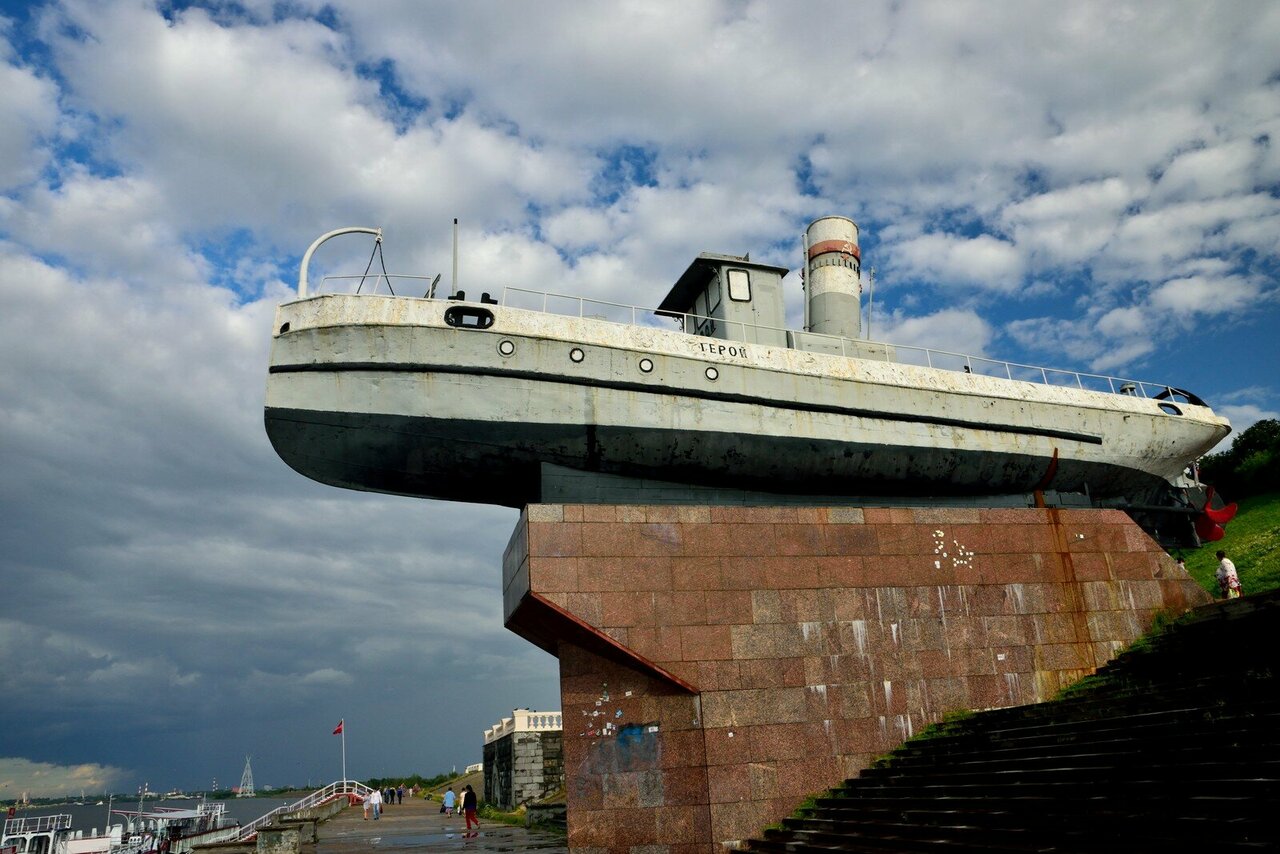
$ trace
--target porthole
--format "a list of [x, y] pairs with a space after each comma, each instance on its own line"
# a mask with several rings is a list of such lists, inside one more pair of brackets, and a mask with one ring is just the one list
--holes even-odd
[[498, 350], [501, 355], [505, 356], [509, 356], [513, 354], [515, 350], [515, 346], [513, 342], [509, 340], [502, 340], [498, 345]]
[[287, 333], [290, 329], [290, 322], [286, 322], [280, 326], [279, 333], [282, 334]]
[[585, 354], [583, 350], [575, 347], [570, 352], [570, 359], [576, 363], [580, 363], [585, 359]]
[[654, 365], [651, 359], [646, 358], [642, 358], [639, 363], [639, 368], [642, 372], [647, 373], [652, 372]]
[[705, 374], [708, 380], [715, 381], [719, 378], [719, 372], [717, 368], [713, 367], [706, 367]]

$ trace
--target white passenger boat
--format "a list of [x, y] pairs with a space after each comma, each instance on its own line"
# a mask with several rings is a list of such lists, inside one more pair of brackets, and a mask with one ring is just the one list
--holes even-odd
[[[702, 253], [685, 270], [656, 311], [498, 286], [474, 299], [461, 290], [439, 299], [425, 277], [382, 276], [376, 293], [310, 293], [306, 268], [317, 246], [338, 234], [379, 230], [343, 228], [317, 239], [304, 257], [297, 298], [277, 308], [265, 412], [267, 433], [280, 456], [293, 468], [318, 481], [348, 488], [519, 507], [531, 502], [922, 504], [1022, 505], [1040, 503], [1123, 507], [1166, 542], [1196, 541], [1191, 525], [1206, 503], [1186, 468], [1228, 434], [1231, 426], [1195, 395], [1174, 386], [1002, 362], [981, 357], [873, 342], [860, 337], [861, 274], [856, 225], [842, 217], [824, 217], [804, 233], [805, 328], [785, 330], [781, 268], [737, 256]], [[1201, 538], [1216, 533], [1202, 518]]]
[[1, 846], [14, 854], [107, 854], [122, 847], [123, 826], [117, 825], [103, 828], [101, 832], [95, 828], [88, 832], [72, 829], [72, 817], [69, 813], [18, 818], [6, 818]]

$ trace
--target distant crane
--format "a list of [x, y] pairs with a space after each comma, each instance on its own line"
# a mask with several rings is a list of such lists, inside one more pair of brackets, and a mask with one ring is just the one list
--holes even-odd
[[247, 797], [255, 797], [255, 792], [250, 758], [247, 754], [246, 763], [242, 775], [237, 796], [242, 798]]

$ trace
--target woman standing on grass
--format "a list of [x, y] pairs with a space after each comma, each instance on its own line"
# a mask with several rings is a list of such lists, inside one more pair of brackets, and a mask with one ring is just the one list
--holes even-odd
[[1225, 551], [1219, 550], [1216, 555], [1220, 562], [1215, 575], [1223, 597], [1229, 599], [1239, 598], [1242, 594], [1242, 588], [1235, 565], [1226, 555]]

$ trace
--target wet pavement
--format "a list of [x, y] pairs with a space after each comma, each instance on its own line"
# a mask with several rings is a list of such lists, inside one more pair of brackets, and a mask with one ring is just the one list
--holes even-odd
[[351, 807], [319, 826], [315, 854], [373, 854], [402, 850], [420, 852], [448, 851], [503, 852], [537, 851], [541, 854], [565, 854], [568, 850], [565, 838], [556, 834], [482, 821], [479, 829], [467, 834], [464, 829], [465, 823], [461, 816], [446, 816], [439, 813], [439, 802], [416, 799], [386, 808], [379, 820], [363, 820], [360, 806]]

